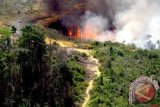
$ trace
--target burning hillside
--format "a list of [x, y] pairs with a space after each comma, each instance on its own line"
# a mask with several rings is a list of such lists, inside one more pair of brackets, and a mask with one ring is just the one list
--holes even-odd
[[[116, 0], [76, 0], [78, 1], [72, 0], [34, 0], [34, 5], [28, 11], [28, 8], [25, 9], [21, 9], [21, 11], [16, 11], [14, 15], [18, 14], [25, 17], [22, 22], [28, 22], [28, 20], [33, 20], [40, 24], [44, 25], [44, 26], [56, 29], [60, 32], [69, 37], [69, 38], [90, 40], [107, 41], [117, 42], [129, 44], [134, 44], [138, 47], [145, 48], [159, 48], [160, 44], [159, 40], [160, 40], [159, 32], [160, 26], [159, 27], [160, 19], [160, 14], [158, 11], [160, 2], [157, 0], [130, 0], [132, 1], [124, 0], [120, 0], [122, 1]], [[30, 5], [27, 3], [31, 4], [31, 0], [25, 0], [22, 4], [24, 3], [26, 5], [23, 7]], [[29, 16], [29, 15], [37, 13], [34, 17]], [[37, 4], [39, 4], [39, 8], [37, 10]], [[9, 7], [9, 4], [6, 6]], [[20, 3], [19, 7], [21, 7]], [[16, 27], [18, 26], [14, 24]]]
[[[57, 10], [61, 10], [57, 12], [59, 15], [58, 20], [60, 25], [55, 24], [57, 20], [51, 21], [50, 26], [57, 29], [61, 32], [67, 35], [71, 38], [75, 38], [95, 40], [104, 41], [122, 42], [128, 44], [136, 44], [138, 48], [139, 47], [144, 48], [148, 48], [148, 44], [155, 48], [158, 48], [159, 46], [158, 42], [156, 42], [160, 39], [159, 32], [160, 27], [158, 24], [160, 21], [160, 15], [157, 11], [159, 8], [160, 1], [159, 3], [157, 0], [149, 1], [144, 0], [140, 1], [136, 0], [132, 1], [124, 0], [120, 1], [116, 0], [100, 0], [102, 1], [96, 0], [82, 1], [78, 1], [73, 3], [73, 0], [72, 2], [73, 6], [67, 6], [67, 3], [72, 1], [66, 1], [66, 6], [59, 6]], [[57, 1], [60, 5], [62, 2]], [[151, 35], [150, 39], [147, 35]], [[51, 26], [54, 25], [56, 26]]]
[[[160, 50], [153, 50], [156, 49], [160, 49], [160, 25], [160, 14], [158, 11], [160, 3], [158, 0], [85, 0], [4, 0], [0, 0], [0, 6], [0, 34], [0, 86], [0, 107], [19, 107], [23, 106], [30, 107], [96, 107], [117, 107], [140, 106], [141, 103], [146, 102], [143, 106], [150, 106], [160, 102], [160, 94], [158, 91], [160, 83]], [[140, 76], [151, 77], [145, 81], [138, 78], [142, 77]], [[139, 47], [144, 49], [139, 49], [134, 46], [134, 44]], [[124, 44], [133, 44], [133, 46], [125, 45]], [[6, 19], [6, 24], [2, 19]]]

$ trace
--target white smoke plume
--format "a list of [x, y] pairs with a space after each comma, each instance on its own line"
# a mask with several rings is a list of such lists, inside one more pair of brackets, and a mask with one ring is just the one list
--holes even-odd
[[[98, 3], [101, 1], [97, 0], [89, 0], [88, 6], [92, 6], [94, 7], [96, 11], [90, 11], [92, 12], [87, 11], [85, 15], [82, 18], [83, 22], [82, 23], [82, 31], [85, 32], [88, 28], [89, 26], [93, 32], [93, 33], [97, 35], [96, 40], [105, 41], [110, 40], [114, 42], [124, 42], [124, 40], [126, 44], [136, 44], [137, 47], [144, 48], [148, 48], [148, 46], [146, 46], [146, 43], [155, 44], [159, 43], [158, 40], [160, 40], [160, 11], [159, 13], [160, 7], [160, 0], [100, 0], [104, 2]], [[108, 30], [109, 25], [112, 24], [116, 27], [115, 31]], [[150, 35], [152, 36], [147, 36]]]

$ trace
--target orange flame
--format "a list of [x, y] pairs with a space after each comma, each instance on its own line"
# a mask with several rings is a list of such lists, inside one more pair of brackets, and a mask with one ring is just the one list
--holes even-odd
[[73, 35], [72, 30], [68, 29], [68, 35], [70, 38], [74, 36]]
[[98, 36], [97, 37], [98, 33], [94, 28], [94, 27], [89, 26], [85, 26], [83, 29], [83, 30], [79, 27], [75, 27], [69, 28], [67, 33], [70, 38], [77, 39], [92, 40], [96, 40]]
[[82, 33], [83, 37], [83, 39], [92, 40], [98, 39], [97, 38], [97, 33], [94, 29], [93, 27], [89, 26], [85, 26]]
[[81, 37], [81, 31], [80, 27], [73, 27], [75, 28], [70, 28], [68, 29], [68, 33], [67, 33], [70, 38], [76, 39], [80, 39]]

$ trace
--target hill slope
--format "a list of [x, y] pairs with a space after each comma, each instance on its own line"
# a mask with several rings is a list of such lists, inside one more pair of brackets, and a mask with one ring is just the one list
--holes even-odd
[[[155, 50], [149, 51], [145, 50], [137, 49], [131, 46], [126, 46], [122, 44], [108, 42], [102, 43], [96, 42], [92, 45], [95, 51], [95, 54], [94, 52], [95, 57], [99, 59], [102, 65], [100, 68], [102, 74], [95, 84], [94, 90], [92, 92], [92, 97], [90, 102], [89, 107], [96, 107], [106, 107], [110, 106], [111, 107], [127, 107], [129, 106], [128, 102], [129, 96], [129, 89], [130, 85], [133, 81], [141, 76], [146, 76], [151, 77], [156, 80], [160, 82], [160, 50]], [[155, 99], [148, 104], [146, 106], [150, 104], [160, 104], [160, 93], [158, 92], [155, 97]], [[139, 106], [135, 105], [135, 107]]]

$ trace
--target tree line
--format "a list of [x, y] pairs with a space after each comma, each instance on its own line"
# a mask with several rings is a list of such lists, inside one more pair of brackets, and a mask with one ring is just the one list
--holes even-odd
[[45, 32], [42, 28], [35, 26], [31, 25], [27, 25], [20, 31], [22, 32], [21, 36], [17, 38], [16, 42], [12, 42], [13, 40], [15, 30], [7, 27], [0, 27], [0, 87], [0, 107], [35, 107], [39, 106], [42, 107], [46, 106], [53, 107], [73, 107], [77, 105], [82, 101], [85, 87], [86, 87], [86, 83], [84, 82], [85, 74], [85, 70], [83, 66], [79, 64], [76, 55], [67, 56], [66, 50], [60, 48], [55, 44], [48, 46], [45, 43]]

